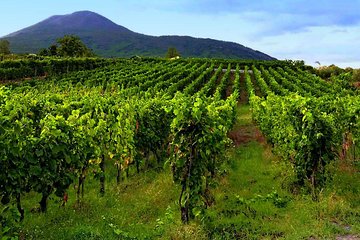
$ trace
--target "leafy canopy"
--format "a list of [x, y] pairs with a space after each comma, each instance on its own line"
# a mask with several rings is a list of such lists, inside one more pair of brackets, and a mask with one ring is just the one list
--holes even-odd
[[58, 39], [57, 42], [59, 44], [58, 51], [58, 55], [65, 57], [87, 57], [93, 55], [92, 51], [83, 43], [79, 37], [72, 35], [67, 35], [62, 38]]
[[166, 58], [171, 58], [180, 57], [180, 55], [175, 47], [169, 47], [166, 55]]
[[57, 44], [52, 44], [49, 48], [41, 49], [39, 53], [40, 55], [45, 56], [50, 56], [71, 57], [89, 57], [94, 56], [94, 55], [91, 49], [86, 46], [78, 36], [72, 35], [65, 35], [64, 37], [57, 39]]
[[2, 54], [6, 55], [11, 53], [10, 50], [10, 42], [7, 40], [0, 40], [0, 54]]

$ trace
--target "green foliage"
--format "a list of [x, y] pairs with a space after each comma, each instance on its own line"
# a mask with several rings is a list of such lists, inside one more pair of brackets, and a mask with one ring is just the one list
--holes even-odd
[[[343, 98], [336, 101], [326, 98], [304, 98], [297, 95], [282, 98], [274, 96], [269, 96], [266, 100], [262, 100], [257, 97], [252, 97], [251, 102], [254, 113], [254, 118], [258, 123], [269, 141], [275, 148], [282, 157], [291, 161], [294, 165], [299, 181], [303, 184], [309, 180], [312, 186], [323, 186], [325, 181], [325, 171], [328, 164], [336, 159], [337, 153], [341, 145], [342, 136], [348, 129], [344, 126], [357, 126], [356, 114], [360, 109], [354, 106], [359, 103], [359, 97], [348, 98], [348, 103], [354, 103], [346, 106], [343, 105]], [[359, 130], [350, 130], [354, 133]], [[344, 116], [347, 116], [345, 121]]]
[[41, 56], [50, 56], [49, 50], [47, 48], [43, 48], [41, 49], [40, 49], [38, 54]]
[[355, 82], [360, 82], [360, 69], [355, 69], [353, 70], [353, 74], [352, 81]]
[[240, 86], [241, 82], [240, 84], [240, 68], [238, 64], [236, 66], [235, 73], [235, 77], [233, 87], [233, 92], [236, 92], [240, 98], [240, 90], [241, 92]]
[[173, 173], [174, 181], [180, 185], [182, 189], [179, 199], [179, 204], [181, 211], [181, 218], [184, 223], [188, 223], [190, 219], [200, 215], [205, 204], [210, 204], [209, 193], [209, 182], [214, 175], [221, 157], [224, 153], [227, 142], [227, 134], [233, 123], [232, 119], [235, 105], [235, 99], [230, 99], [226, 102], [217, 102], [211, 103], [209, 99], [197, 97], [185, 97], [181, 95], [177, 95], [174, 99], [173, 111], [175, 116], [171, 124], [173, 138], [171, 143], [173, 155], [171, 159], [171, 166]]
[[58, 56], [58, 51], [57, 47], [58, 48], [56, 44], [51, 45], [49, 48], [46, 48], [40, 49], [39, 54], [41, 56]]
[[114, 63], [115, 61], [109, 59], [89, 58], [63, 58], [63, 59], [51, 57], [39, 60], [35, 59], [6, 60], [0, 62], [0, 80], [18, 80], [24, 78], [43, 76], [51, 75], [55, 75], [63, 73], [67, 73], [73, 71], [88, 70], [96, 68], [102, 66]]
[[210, 80], [200, 89], [199, 94], [201, 95], [210, 96], [214, 92], [216, 87], [216, 83], [218, 78], [222, 72], [223, 65], [221, 62], [217, 69], [215, 73], [211, 76]]
[[316, 74], [322, 78], [324, 79], [328, 79], [332, 76], [337, 76], [341, 74], [342, 73], [344, 73], [344, 69], [340, 69], [342, 68], [336, 66], [332, 64], [333, 65], [328, 66], [324, 66], [317, 69], [316, 70]]
[[[172, 238], [180, 236], [199, 237], [206, 235], [197, 224], [201, 221], [220, 234], [212, 236], [235, 237], [244, 230], [252, 238], [283, 236], [288, 230], [278, 226], [273, 232], [269, 219], [283, 220], [281, 211], [292, 210], [293, 199], [286, 190], [304, 194], [304, 198], [309, 198], [306, 192], [291, 185], [295, 175], [303, 185], [310, 183], [324, 190], [332, 179], [338, 151], [359, 148], [359, 98], [355, 90], [324, 81], [301, 69], [272, 63], [253, 65], [253, 74], [244, 66], [245, 74], [240, 73], [245, 62], [190, 60], [168, 61], [164, 59], [110, 60], [90, 58], [44, 58], [0, 62], [0, 70], [26, 69], [31, 74], [50, 72], [46, 81], [29, 81], [17, 84], [8, 84], [0, 89], [0, 165], [0, 195], [2, 203], [15, 209], [21, 220], [40, 199], [40, 210], [50, 209], [46, 215], [34, 214], [24, 220], [31, 227], [30, 219], [38, 220], [36, 230], [27, 229], [35, 239], [45, 235], [40, 231], [55, 231], [58, 239], [75, 238], [99, 238], [106, 231], [106, 238], [153, 238], [157, 237]], [[243, 144], [242, 134], [256, 135], [260, 135], [252, 124], [248, 107], [241, 104], [237, 112], [239, 90], [243, 84], [247, 86], [254, 117], [274, 149], [285, 160], [278, 170], [255, 161], [263, 158], [264, 151], [251, 145], [241, 152], [239, 172], [234, 178], [237, 191], [218, 197], [214, 188], [218, 184], [226, 186], [226, 173], [232, 172], [224, 164], [230, 135], [239, 144]], [[43, 223], [50, 216], [54, 216], [47, 222], [59, 222], [71, 231], [61, 231]], [[349, 208], [337, 205], [333, 211], [341, 216], [354, 213]], [[214, 208], [214, 202], [227, 208], [219, 216], [206, 209]], [[72, 219], [89, 221], [96, 224], [94, 229], [88, 221], [73, 225]], [[195, 219], [191, 224], [179, 228], [180, 218], [184, 222]], [[145, 181], [136, 180], [148, 172], [152, 175]], [[322, 191], [316, 191], [317, 201], [322, 202]], [[239, 129], [229, 134], [236, 120]], [[159, 171], [161, 166], [166, 170], [159, 173], [152, 172], [152, 167]], [[224, 94], [224, 89], [234, 89], [231, 95]], [[358, 151], [353, 152], [350, 160], [356, 160]], [[67, 195], [72, 207], [66, 207]], [[222, 67], [227, 65], [227, 72], [222, 74]], [[300, 219], [310, 219], [298, 212]], [[106, 217], [102, 218], [101, 211], [107, 212]], [[348, 217], [353, 223], [356, 215]], [[234, 76], [234, 87], [229, 85]], [[245, 115], [236, 119], [236, 113]], [[219, 218], [220, 225], [213, 224]], [[256, 94], [267, 96], [260, 99]], [[230, 69], [237, 65], [235, 72]]]
[[248, 95], [248, 99], [249, 98], [253, 96], [255, 96], [255, 90], [252, 82], [251, 79], [249, 72], [249, 69], [247, 65], [244, 70], [245, 81], [246, 89]]
[[[138, 172], [141, 159], [144, 159], [146, 167], [150, 165], [150, 153], [152, 153], [156, 158], [158, 165], [164, 161], [169, 140], [170, 130], [170, 124], [173, 117], [172, 113], [168, 112], [165, 110], [168, 103], [162, 100], [158, 99], [153, 99], [146, 102], [139, 102], [139, 106], [136, 107], [137, 111], [136, 122], [136, 129], [134, 138], [136, 150], [135, 159]], [[161, 119], [161, 121], [157, 120]]]
[[20, 227], [20, 215], [16, 208], [9, 206], [2, 207], [0, 211], [0, 239], [5, 240], [14, 240], [18, 239]]
[[228, 86], [229, 80], [230, 82], [231, 65], [229, 62], [227, 69], [225, 73], [220, 81], [219, 85], [216, 90], [214, 94], [214, 98], [218, 100], [227, 98], [226, 97], [226, 90]]
[[[67, 35], [62, 38], [58, 39], [57, 42], [59, 45], [57, 52], [58, 55], [64, 57], [91, 57], [95, 54], [93, 54], [91, 49], [90, 49], [83, 43], [79, 37], [72, 35]], [[50, 46], [50, 54], [54, 53], [53, 52]]]
[[180, 55], [175, 47], [169, 47], [167, 51], [166, 58], [170, 58], [169, 59], [173, 58], [180, 57]]
[[7, 55], [11, 53], [10, 50], [10, 42], [7, 40], [0, 40], [0, 55]]

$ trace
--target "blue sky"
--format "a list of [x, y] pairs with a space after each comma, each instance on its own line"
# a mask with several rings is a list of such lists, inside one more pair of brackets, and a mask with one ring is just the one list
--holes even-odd
[[314, 65], [314, 61], [318, 61], [323, 65], [328, 65], [333, 63], [342, 67], [350, 66], [360, 68], [360, 0], [344, 0], [340, 1], [324, 0], [311, 1], [307, 0], [259, 0], [255, 1], [243, 0], [122, 0], [63, 0], [59, 1], [41, 0], [1, 0], [2, 12], [0, 16], [0, 37], [38, 22], [52, 15], [66, 14], [81, 10], [88, 10], [96, 12], [134, 31], [151, 35], [188, 35], [196, 37], [205, 37], [236, 42], [266, 53], [279, 59], [304, 59], [307, 64]]

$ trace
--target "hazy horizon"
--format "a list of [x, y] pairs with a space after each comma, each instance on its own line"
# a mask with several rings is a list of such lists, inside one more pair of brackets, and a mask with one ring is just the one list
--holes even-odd
[[196, 1], [182, 0], [174, 2], [170, 1], [153, 1], [149, 3], [143, 0], [132, 2], [128, 0], [107, 0], [99, 2], [94, 0], [79, 0], [75, 2], [67, 0], [60, 2], [51, 2], [43, 0], [24, 2], [17, 0], [4, 0], [2, 5], [5, 10], [0, 16], [1, 23], [0, 36], [4, 36], [37, 23], [53, 15], [69, 14], [77, 11], [88, 10], [100, 14], [114, 22], [136, 32], [154, 36], [167, 35], [183, 35], [235, 42], [270, 55], [279, 59], [305, 60], [307, 64], [314, 65], [317, 60], [323, 65], [335, 64], [341, 67], [348, 67], [360, 68], [360, 16], [357, 12], [360, 8], [360, 1], [345, 0], [341, 2], [333, 2], [322, 0], [316, 2], [300, 0], [295, 2], [290, 0], [268, 1], [261, 0], [256, 2], [225, 0], [200, 0]]

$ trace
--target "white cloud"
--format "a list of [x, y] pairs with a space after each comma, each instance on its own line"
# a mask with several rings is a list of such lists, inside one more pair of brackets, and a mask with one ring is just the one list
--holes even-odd
[[[307, 64], [314, 65], [314, 61], [319, 61], [323, 64], [329, 65], [333, 63], [343, 67], [350, 66], [359, 68], [360, 56], [360, 25], [346, 26], [332, 25], [328, 26], [320, 24], [323, 20], [320, 17], [316, 23], [313, 19], [307, 19], [304, 15], [288, 14], [271, 15], [261, 12], [226, 13], [209, 15], [210, 14], [202, 14], [174, 12], [163, 12], [159, 10], [149, 9], [144, 11], [132, 12], [122, 16], [115, 21], [135, 31], [151, 35], [188, 35], [196, 37], [211, 38], [228, 41], [236, 42], [268, 54], [279, 59], [296, 59], [305, 60]], [[310, 24], [310, 27], [306, 27], [296, 28], [296, 26], [305, 26]], [[147, 16], [153, 16], [147, 21]], [[137, 22], [132, 20], [137, 18]]]
[[283, 59], [304, 59], [308, 64], [313, 65], [315, 61], [318, 61], [325, 65], [328, 65], [333, 63], [343, 67], [350, 66], [360, 68], [360, 41], [360, 25], [358, 26], [350, 26], [346, 27], [330, 26], [308, 27], [305, 32], [286, 33], [281, 35], [265, 37], [259, 41], [254, 43], [254, 48], [266, 49], [267, 53], [275, 57]]

